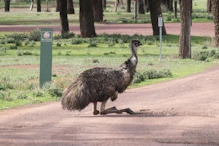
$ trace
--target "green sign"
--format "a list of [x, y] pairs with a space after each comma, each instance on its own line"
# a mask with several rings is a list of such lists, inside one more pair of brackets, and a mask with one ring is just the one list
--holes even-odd
[[40, 57], [40, 87], [42, 87], [46, 82], [50, 82], [51, 81], [52, 71], [52, 40], [53, 32], [52, 28], [42, 28], [41, 31], [41, 40]]

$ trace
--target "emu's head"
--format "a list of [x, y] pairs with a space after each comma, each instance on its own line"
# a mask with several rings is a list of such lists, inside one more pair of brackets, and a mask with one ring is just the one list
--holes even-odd
[[138, 40], [132, 40], [131, 43], [131, 49], [133, 56], [137, 57], [137, 48], [143, 44]]

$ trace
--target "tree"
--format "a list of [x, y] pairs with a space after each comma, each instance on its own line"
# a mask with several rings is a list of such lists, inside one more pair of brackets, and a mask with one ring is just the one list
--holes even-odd
[[60, 10], [60, 1], [62, 0], [56, 0], [56, 12], [59, 12]]
[[145, 11], [148, 12], [149, 12], [149, 4], [148, 0], [144, 0], [145, 7]]
[[91, 0], [80, 0], [79, 3], [80, 11], [79, 9], [80, 13], [79, 15], [80, 21], [80, 26], [81, 36], [84, 37], [96, 37], [96, 34], [94, 25], [93, 8], [93, 4]]
[[37, 0], [37, 12], [41, 12], [41, 0]]
[[191, 58], [191, 39], [190, 35], [191, 31], [191, 21], [192, 5], [192, 0], [180, 0], [180, 12], [181, 26], [181, 30], [179, 40], [179, 57], [183, 59], [184, 58]]
[[31, 0], [31, 3], [29, 11], [33, 11], [32, 10], [34, 6], [34, 0]]
[[161, 0], [162, 4], [167, 8], [167, 10], [172, 12], [173, 10], [173, 0]]
[[73, 0], [67, 0], [67, 13], [70, 14], [75, 14], [73, 3]]
[[131, 0], [127, 0], [126, 11], [127, 12], [131, 12]]
[[210, 13], [212, 12], [212, 4], [211, 0], [207, 0], [207, 12]]
[[10, 0], [5, 0], [5, 12], [9, 12], [10, 10]]
[[[156, 0], [149, 0], [148, 3], [149, 1], [150, 14], [152, 25], [153, 31], [153, 35], [159, 35], [158, 19], [158, 16], [161, 15], [162, 15], [161, 8], [161, 1], [159, 0], [154, 1]], [[164, 35], [166, 35], [166, 32], [165, 27], [163, 22], [162, 33]]]
[[214, 18], [215, 32], [215, 46], [218, 47], [219, 47], [219, 0], [212, 0], [212, 11]]
[[102, 22], [103, 20], [103, 7], [102, 0], [93, 0], [93, 8], [94, 22]]
[[144, 5], [144, 1], [142, 0], [138, 0], [138, 10], [139, 14], [145, 14]]
[[61, 33], [64, 34], [69, 32], [69, 27], [67, 13], [67, 0], [60, 0], [60, 14], [61, 28], [62, 28]]

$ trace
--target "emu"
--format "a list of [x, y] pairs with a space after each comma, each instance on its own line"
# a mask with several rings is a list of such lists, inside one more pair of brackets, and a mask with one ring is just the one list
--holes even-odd
[[[137, 62], [138, 64], [137, 48], [142, 45], [140, 41], [136, 40], [131, 40], [131, 53], [132, 53], [131, 57], [117, 68], [109, 68], [97, 67], [89, 69], [81, 73], [78, 77], [69, 87], [64, 90], [61, 102], [63, 109], [73, 110], [77, 110], [82, 111], [89, 103], [93, 103], [93, 115], [103, 114], [102, 115], [111, 113], [115, 113], [120, 114], [126, 112], [130, 114], [135, 114], [131, 109], [127, 108], [119, 110], [115, 107], [110, 108], [105, 110], [106, 103], [109, 98], [113, 101], [116, 100], [119, 93], [123, 93], [129, 85], [133, 79], [136, 70]], [[97, 102], [101, 102], [100, 113], [97, 109]]]

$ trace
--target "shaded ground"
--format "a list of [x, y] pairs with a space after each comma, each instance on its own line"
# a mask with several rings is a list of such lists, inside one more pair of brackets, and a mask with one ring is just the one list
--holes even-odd
[[[113, 34], [114, 33], [124, 34], [128, 34], [132, 35], [137, 33], [138, 34], [148, 35], [152, 35], [152, 31], [151, 24], [96, 24], [95, 27], [96, 31], [98, 34], [105, 33]], [[194, 23], [192, 24], [191, 35], [198, 36], [214, 36], [214, 24], [212, 23]], [[0, 31], [4, 32], [29, 32], [38, 28], [40, 27], [38, 26], [30, 26], [6, 25], [0, 25]], [[172, 34], [179, 35], [180, 33], [180, 24], [178, 23], [165, 23], [165, 26], [168, 34]], [[70, 26], [70, 31], [75, 33], [78, 34], [80, 33], [80, 30], [79, 26]], [[60, 26], [50, 26], [54, 31], [55, 33], [59, 33], [62, 31], [61, 30]]]
[[[4, 111], [0, 111], [0, 146], [13, 146], [17, 145], [32, 146], [92, 146], [113, 146], [117, 145], [122, 146], [202, 146], [210, 145], [219, 146], [219, 89], [219, 67], [215, 67], [204, 72], [180, 79], [135, 89], [128, 90], [123, 94], [119, 95], [119, 97], [115, 102], [106, 104], [109, 107], [115, 105], [119, 108], [131, 107], [133, 110], [143, 113], [138, 115], [129, 115], [125, 114], [117, 115], [113, 114], [105, 116], [93, 116], [91, 110], [91, 105], [81, 112], [76, 111], [72, 112], [62, 110], [60, 102], [56, 102], [22, 107]], [[201, 33], [209, 36], [213, 35], [213, 24], [207, 23], [199, 26], [210, 25], [207, 32], [200, 28], [195, 34]], [[135, 29], [144, 29], [140, 25], [136, 25], [130, 28], [123, 29], [123, 33], [131, 33]], [[175, 27], [171, 26], [171, 30], [175, 28], [175, 33], [179, 33], [179, 25], [174, 23]], [[99, 30], [109, 31], [103, 28]], [[193, 31], [199, 28], [192, 28]], [[122, 31], [119, 28], [117, 32]], [[31, 66], [35, 68], [39, 66]], [[148, 30], [150, 29], [148, 25]], [[171, 32], [167, 29], [169, 33]]]

